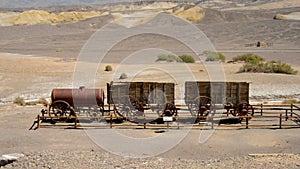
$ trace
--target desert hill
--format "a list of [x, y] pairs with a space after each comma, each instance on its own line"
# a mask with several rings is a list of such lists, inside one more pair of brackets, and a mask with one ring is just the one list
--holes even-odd
[[[115, 16], [122, 14], [133, 14], [140, 11], [162, 12], [170, 13], [171, 14], [194, 23], [198, 22], [205, 18], [206, 15], [210, 15], [206, 18], [212, 22], [217, 22], [221, 20], [230, 21], [240, 21], [246, 19], [258, 19], [262, 17], [257, 15], [254, 11], [260, 10], [259, 14], [278, 10], [284, 13], [272, 13], [274, 19], [289, 20], [299, 20], [300, 18], [299, 10], [294, 11], [293, 9], [300, 7], [300, 2], [293, 0], [289, 1], [283, 0], [277, 0], [278, 2], [267, 3], [266, 1], [261, 0], [254, 3], [249, 3], [249, 1], [240, 1], [236, 0], [228, 1], [221, 0], [217, 1], [203, 1], [180, 3], [176, 1], [172, 2], [150, 2], [144, 1], [129, 3], [122, 3], [99, 5], [91, 5], [87, 6], [79, 5], [74, 6], [52, 7], [36, 9], [4, 9], [0, 10], [0, 26], [28, 25], [43, 24], [55, 24], [63, 22], [71, 22], [84, 20], [90, 18], [112, 14]], [[219, 20], [211, 17], [212, 10], [218, 16]], [[283, 9], [290, 9], [289, 14]]]
[[57, 14], [53, 13], [50, 13], [46, 11], [40, 10], [29, 10], [21, 13], [1, 13], [0, 16], [2, 15], [1, 26], [9, 26], [26, 25], [47, 24], [56, 24], [62, 22], [73, 22], [80, 21], [99, 16], [109, 15], [105, 11], [104, 13], [92, 11], [88, 12], [75, 12], [77, 11], [69, 12], [61, 12]]
[[[100, 5], [55, 7], [42, 8], [38, 10], [20, 11], [7, 10], [0, 13], [0, 31], [1, 38], [0, 45], [0, 52], [61, 57], [77, 57], [78, 53], [85, 42], [93, 33], [104, 25], [111, 22], [115, 22], [126, 27], [137, 26], [147, 21], [160, 13], [168, 13], [184, 19], [194, 24], [208, 36], [218, 50], [225, 53], [229, 58], [237, 54], [253, 52], [265, 56], [270, 59], [282, 59], [290, 63], [299, 63], [294, 58], [298, 55], [300, 42], [299, 37], [299, 21], [295, 20], [274, 20], [275, 14], [281, 14], [286, 15], [299, 12], [298, 1], [293, 1], [295, 6], [286, 8], [282, 5], [285, 0], [279, 1], [276, 9], [270, 9], [260, 10], [261, 5], [268, 5], [267, 1], [256, 1], [256, 3], [251, 3], [248, 1], [223, 1], [209, 1], [194, 3], [159, 2], [129, 3], [124, 3]], [[251, 45], [259, 41], [270, 45], [265, 48], [257, 48]], [[154, 39], [147, 41], [151, 44]], [[288, 49], [289, 55], [284, 54]], [[8, 26], [16, 24], [20, 26]], [[15, 23], [12, 23], [12, 17]], [[175, 48], [171, 46], [170, 49]]]

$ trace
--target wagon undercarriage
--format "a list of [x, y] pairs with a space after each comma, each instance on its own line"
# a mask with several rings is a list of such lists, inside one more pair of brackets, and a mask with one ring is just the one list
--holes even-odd
[[[175, 104], [175, 84], [171, 83], [143, 82], [112, 82], [107, 85], [107, 104], [104, 103], [104, 93], [102, 89], [88, 89], [84, 88], [74, 89], [53, 89], [51, 96], [52, 103], [38, 115], [37, 119], [38, 126], [40, 122], [53, 124], [62, 123], [68, 124], [74, 123], [76, 127], [79, 123], [84, 124], [89, 123], [94, 124], [98, 123], [104, 125], [109, 123], [112, 128], [112, 124], [117, 124], [127, 122], [145, 126], [148, 124], [162, 124], [171, 122], [175, 122], [183, 124], [205, 124], [209, 123], [214, 124], [239, 124], [244, 123], [248, 126], [249, 120], [253, 118], [258, 108], [249, 104], [249, 84], [244, 82], [185, 82], [185, 104]], [[300, 117], [293, 120], [297, 122]]]

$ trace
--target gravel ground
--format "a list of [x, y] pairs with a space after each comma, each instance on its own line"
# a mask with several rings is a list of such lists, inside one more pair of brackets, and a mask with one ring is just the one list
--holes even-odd
[[108, 153], [98, 152], [92, 150], [90, 151], [80, 151], [62, 152], [48, 151], [25, 153], [25, 156], [15, 162], [5, 166], [4, 168], [74, 168], [110, 168], [114, 169], [129, 168], [221, 168], [225, 167], [232, 168], [286, 168], [291, 169], [300, 167], [300, 154], [283, 154], [267, 156], [256, 156], [230, 157], [221, 159], [199, 160], [173, 159], [157, 158], [158, 157], [148, 158], [129, 158], [112, 155]]

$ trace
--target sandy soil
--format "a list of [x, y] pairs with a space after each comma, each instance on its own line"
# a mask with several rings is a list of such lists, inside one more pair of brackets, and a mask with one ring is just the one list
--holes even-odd
[[[72, 87], [74, 82], [73, 79], [76, 63], [75, 58], [64, 59], [51, 57], [35, 57], [23, 55], [1, 54], [0, 59], [1, 97], [1, 102], [11, 101], [18, 97], [22, 97], [26, 100], [36, 100], [40, 98], [49, 98], [52, 88]], [[225, 79], [229, 81], [245, 81], [250, 83], [250, 96], [253, 102], [262, 101], [282, 101], [288, 99], [299, 99], [300, 95], [299, 91], [300, 75], [269, 74], [259, 73], [237, 73], [243, 63], [224, 63], [219, 65], [222, 66], [225, 74]], [[136, 71], [140, 71], [148, 67], [164, 68], [173, 69], [172, 73], [178, 75], [178, 77], [185, 77], [187, 72], [172, 68], [176, 65], [185, 68], [184, 64], [164, 63], [145, 65], [124, 65], [120, 67], [120, 65], [111, 63], [101, 63], [99, 66], [96, 77], [95, 82], [96, 87], [105, 88], [107, 83], [113, 80], [119, 80], [120, 73], [127, 73], [130, 79], [137, 81], [149, 80], [151, 81], [174, 82], [171, 77], [167, 76], [163, 77], [165, 73], [155, 70], [149, 70], [136, 76]], [[208, 74], [211, 72], [200, 63], [195, 64], [187, 64], [192, 73], [195, 77], [195, 80], [204, 81], [209, 80]], [[106, 65], [112, 65], [114, 71], [110, 72], [104, 71]], [[183, 86], [185, 82], [189, 78], [182, 78], [178, 83]], [[296, 70], [300, 71], [300, 66], [293, 66]]]

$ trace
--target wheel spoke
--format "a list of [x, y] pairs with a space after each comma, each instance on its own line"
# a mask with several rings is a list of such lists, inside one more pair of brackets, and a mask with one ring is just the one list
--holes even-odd
[[192, 115], [195, 116], [207, 116], [210, 110], [211, 104], [211, 99], [207, 97], [201, 96], [196, 98], [195, 98], [193, 102], [188, 106]]
[[52, 120], [57, 121], [64, 121], [68, 120], [71, 116], [76, 116], [74, 108], [70, 106], [67, 102], [63, 101], [56, 101], [52, 103], [51, 104], [49, 108], [49, 114], [52, 118]]

